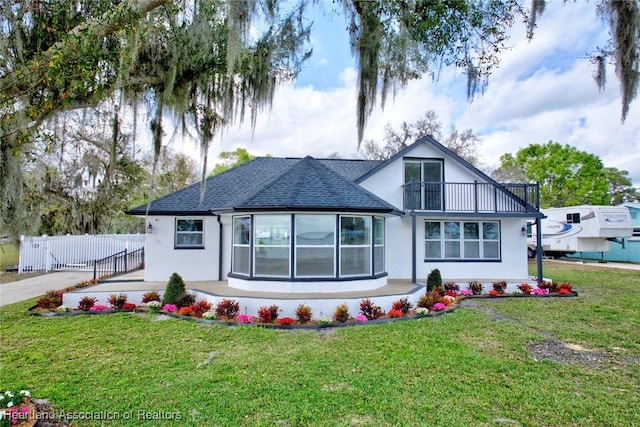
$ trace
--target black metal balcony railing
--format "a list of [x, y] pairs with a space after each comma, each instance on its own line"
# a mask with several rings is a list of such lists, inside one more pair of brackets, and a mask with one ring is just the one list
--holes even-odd
[[487, 183], [474, 182], [470, 183], [426, 182], [411, 182], [403, 185], [404, 199], [404, 210], [409, 211], [430, 211], [484, 213], [520, 213], [537, 212], [539, 208], [539, 184]]

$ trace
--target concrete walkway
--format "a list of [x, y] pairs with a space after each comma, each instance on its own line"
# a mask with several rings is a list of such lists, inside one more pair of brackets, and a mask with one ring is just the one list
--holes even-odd
[[86, 280], [90, 280], [94, 277], [92, 272], [76, 271], [67, 271], [63, 272], [55, 272], [11, 282], [0, 284], [0, 307], [43, 295], [48, 291], [53, 289], [58, 290], [74, 285]]

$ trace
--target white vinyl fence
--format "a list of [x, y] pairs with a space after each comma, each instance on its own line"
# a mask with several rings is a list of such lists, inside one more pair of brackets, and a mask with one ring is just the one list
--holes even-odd
[[20, 246], [19, 273], [35, 271], [72, 270], [81, 270], [94, 271], [96, 262], [124, 251], [130, 253], [144, 248], [145, 234], [104, 234], [102, 235], [81, 235], [22, 237]]

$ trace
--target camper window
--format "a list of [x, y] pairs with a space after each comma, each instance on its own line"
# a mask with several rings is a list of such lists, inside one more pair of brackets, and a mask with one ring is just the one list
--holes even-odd
[[573, 223], [575, 224], [580, 223], [580, 214], [578, 213], [568, 213], [566, 216], [567, 220], [566, 221], [567, 224], [571, 224]]

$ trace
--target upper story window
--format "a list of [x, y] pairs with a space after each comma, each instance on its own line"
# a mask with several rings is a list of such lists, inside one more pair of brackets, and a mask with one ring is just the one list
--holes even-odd
[[204, 241], [203, 220], [199, 219], [176, 219], [175, 228], [175, 248], [204, 248]]
[[[404, 165], [404, 181], [405, 187], [404, 208], [407, 210], [442, 210], [443, 204], [443, 190], [442, 186], [443, 178], [443, 160], [424, 159], [422, 160], [405, 160]], [[405, 185], [412, 183], [414, 185]]]

